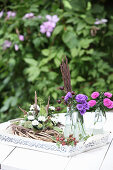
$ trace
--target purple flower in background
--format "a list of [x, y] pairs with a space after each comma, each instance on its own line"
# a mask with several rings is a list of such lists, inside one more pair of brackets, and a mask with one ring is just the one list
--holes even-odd
[[11, 44], [12, 45], [11, 41], [7, 40], [5, 40], [3, 44], [3, 50], [7, 50], [5, 49], [10, 48]]
[[64, 100], [67, 102], [68, 99], [71, 98], [72, 98], [72, 96], [71, 92], [68, 92], [65, 97]]
[[59, 19], [57, 15], [52, 15], [54, 16], [48, 15], [46, 15], [46, 19], [53, 24], [53, 27], [55, 27], [57, 22], [59, 21]]
[[80, 114], [82, 115], [85, 114], [86, 110], [87, 109], [82, 109], [84, 110], [80, 110]]
[[24, 15], [23, 19], [29, 19], [34, 17], [34, 13], [28, 13]]
[[7, 13], [7, 17], [6, 18], [8, 19], [12, 17], [13, 19], [16, 15], [16, 12], [8, 11]]
[[50, 15], [46, 15], [46, 19], [49, 21], [43, 22], [43, 23], [40, 27], [40, 31], [42, 34], [46, 34], [47, 37], [50, 37], [52, 32], [53, 32], [53, 31], [55, 27], [57, 22], [58, 22], [59, 18], [58, 19], [57, 15], [52, 16]]
[[40, 19], [43, 17], [40, 15], [36, 16]]
[[24, 35], [19, 35], [19, 39], [20, 41], [24, 41]]
[[0, 13], [0, 18], [2, 18], [4, 12], [2, 10]]
[[97, 19], [96, 20], [94, 24], [96, 25], [105, 24], [107, 22], [109, 21], [106, 19], [99, 19], [101, 20]]
[[19, 50], [19, 46], [16, 44], [14, 45], [15, 51], [18, 51]]
[[42, 34], [46, 33], [46, 36], [49, 37], [51, 36], [51, 32], [53, 31], [53, 24], [52, 26], [51, 22], [47, 21], [49, 22], [44, 22], [40, 27], [40, 31]]
[[78, 94], [78, 96], [77, 94], [75, 98], [76, 100], [76, 101], [80, 103], [84, 103], [87, 99], [87, 96], [83, 94]]

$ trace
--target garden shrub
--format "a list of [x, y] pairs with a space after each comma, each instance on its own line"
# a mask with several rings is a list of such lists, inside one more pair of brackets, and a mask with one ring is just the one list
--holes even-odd
[[[27, 108], [27, 102], [33, 102], [34, 91], [36, 90], [38, 95], [45, 99], [47, 99], [50, 94], [52, 103], [61, 96], [58, 87], [63, 85], [60, 70], [60, 65], [63, 57], [67, 55], [71, 74], [71, 81], [73, 90], [80, 93], [84, 93], [90, 97], [91, 91], [113, 91], [113, 54], [112, 47], [113, 39], [112, 41], [113, 31], [113, 13], [112, 8], [113, 2], [104, 0], [96, 1], [86, 0], [82, 1], [78, 0], [54, 0], [50, 2], [49, 0], [26, 0], [16, 1], [12, 0], [6, 1], [1, 0], [0, 13], [0, 82], [1, 80], [0, 87], [0, 122], [20, 116], [20, 110], [18, 109], [18, 105]], [[47, 18], [53, 16], [57, 18], [56, 23], [54, 18], [49, 22]], [[48, 33], [45, 29], [49, 29]], [[41, 31], [41, 25], [43, 26]]]

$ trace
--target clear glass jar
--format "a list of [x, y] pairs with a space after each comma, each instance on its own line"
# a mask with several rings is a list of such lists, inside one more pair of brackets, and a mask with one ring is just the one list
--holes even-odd
[[95, 111], [94, 123], [93, 128], [93, 134], [99, 134], [104, 132], [103, 128], [105, 124], [106, 120], [106, 116], [105, 111], [104, 113], [101, 109], [100, 111], [100, 108], [97, 108]]
[[83, 117], [84, 116], [80, 115], [80, 113], [76, 111], [71, 107], [72, 108], [67, 107], [66, 122], [65, 120], [64, 135], [65, 137], [69, 137], [69, 135], [73, 135], [77, 140], [81, 140], [85, 138], [83, 137], [86, 137], [86, 134], [84, 124]]

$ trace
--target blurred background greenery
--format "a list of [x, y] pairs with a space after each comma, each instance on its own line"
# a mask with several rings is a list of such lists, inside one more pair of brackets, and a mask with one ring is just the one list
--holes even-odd
[[[42, 97], [46, 100], [50, 94], [52, 103], [61, 97], [61, 91], [58, 90], [58, 87], [63, 85], [60, 69], [60, 65], [63, 57], [67, 55], [71, 74], [71, 79], [72, 87], [75, 92], [84, 93], [89, 96], [94, 91], [113, 91], [113, 9], [112, 11], [113, 1], [107, 0], [42, 0], [0, 0], [0, 77], [0, 122], [1, 122], [20, 116], [20, 111], [17, 106], [21, 106], [22, 108], [26, 108], [29, 102], [33, 103], [35, 89], [37, 92], [38, 96]], [[50, 37], [48, 37], [40, 32], [40, 26], [45, 20], [47, 22], [46, 15], [57, 15], [59, 19]], [[27, 18], [29, 19], [23, 19], [23, 15], [33, 13], [35, 17]], [[8, 18], [8, 11], [16, 12], [15, 14]], [[105, 18], [107, 22], [94, 23], [100, 21]], [[20, 34], [24, 37], [19, 38]], [[7, 44], [3, 44], [7, 42]]]

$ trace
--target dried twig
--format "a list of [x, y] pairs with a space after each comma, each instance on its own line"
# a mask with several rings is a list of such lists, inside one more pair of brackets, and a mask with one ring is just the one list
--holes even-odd
[[48, 100], [48, 104], [46, 106], [46, 111], [48, 115], [49, 106], [50, 98], [50, 97], [49, 95]]
[[37, 94], [35, 90], [35, 99], [34, 108], [36, 115], [38, 115], [38, 111], [39, 112], [37, 108]]
[[20, 106], [18, 106], [21, 111], [25, 114], [27, 114], [27, 111], [23, 110]]

